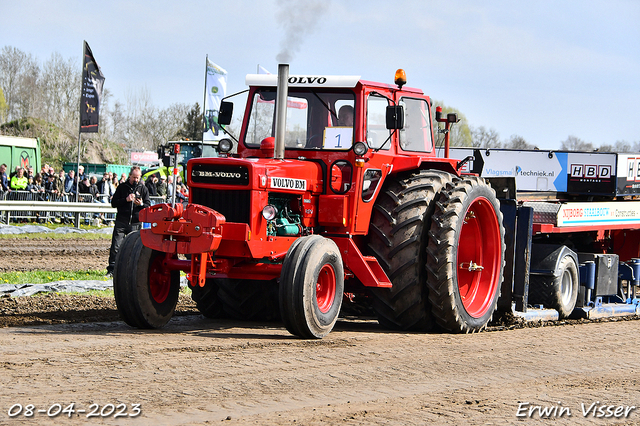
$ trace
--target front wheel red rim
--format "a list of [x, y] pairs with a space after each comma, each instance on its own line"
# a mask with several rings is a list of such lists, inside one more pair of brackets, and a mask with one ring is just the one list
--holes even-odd
[[158, 303], [163, 303], [167, 298], [170, 292], [171, 284], [171, 271], [164, 268], [163, 261], [163, 256], [156, 256], [152, 262], [150, 267], [149, 280], [149, 287], [151, 295], [154, 301]]
[[324, 315], [331, 309], [336, 293], [336, 275], [332, 266], [327, 264], [321, 268], [316, 285], [316, 300], [318, 308]]
[[471, 317], [481, 318], [490, 310], [493, 305], [500, 279], [502, 259], [502, 245], [500, 227], [493, 204], [486, 197], [478, 197], [471, 204], [465, 213], [457, 249], [457, 277], [459, 294], [464, 308]]

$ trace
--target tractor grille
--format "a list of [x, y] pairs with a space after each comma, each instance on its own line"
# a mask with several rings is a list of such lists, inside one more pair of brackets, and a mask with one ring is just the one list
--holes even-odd
[[250, 191], [246, 190], [219, 190], [191, 187], [192, 203], [199, 204], [211, 208], [224, 215], [227, 222], [242, 223], [249, 224], [251, 211], [250, 206]]

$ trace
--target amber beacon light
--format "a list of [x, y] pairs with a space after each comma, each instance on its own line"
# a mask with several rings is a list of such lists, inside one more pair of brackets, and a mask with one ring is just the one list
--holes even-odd
[[402, 69], [398, 69], [395, 74], [394, 82], [398, 85], [399, 89], [402, 89], [402, 86], [406, 84], [406, 74], [404, 70]]

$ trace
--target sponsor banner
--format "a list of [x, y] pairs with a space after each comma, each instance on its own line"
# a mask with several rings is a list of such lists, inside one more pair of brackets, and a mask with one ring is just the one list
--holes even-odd
[[544, 151], [526, 151], [489, 149], [451, 148], [451, 157], [461, 160], [471, 155], [475, 159], [465, 164], [462, 171], [469, 173], [476, 173], [485, 178], [506, 177], [516, 177], [516, 187], [518, 191], [551, 192], [563, 192], [585, 194], [615, 195], [615, 188], [616, 154], [604, 153], [587, 153]]
[[620, 195], [636, 195], [640, 194], [640, 154], [618, 154], [617, 177], [617, 193]]
[[279, 177], [270, 177], [270, 188], [279, 189], [297, 190], [302, 191], [306, 191], [307, 187], [307, 182], [303, 179], [298, 179]]
[[92, 52], [86, 40], [84, 43], [84, 51], [80, 113], [80, 132], [98, 132], [99, 121], [100, 99], [105, 78], [93, 56]]
[[636, 201], [618, 201], [616, 202], [599, 202], [567, 203], [562, 205], [558, 211], [557, 222], [557, 226], [617, 225], [627, 225], [635, 223], [640, 224], [640, 202]]
[[130, 159], [132, 164], [139, 163], [157, 163], [159, 160], [157, 152], [146, 151], [144, 152], [131, 152]]
[[222, 132], [218, 123], [218, 116], [221, 101], [226, 94], [226, 81], [227, 71], [212, 62], [207, 57], [206, 62], [205, 100], [204, 107], [204, 127], [203, 141], [219, 140], [222, 136]]

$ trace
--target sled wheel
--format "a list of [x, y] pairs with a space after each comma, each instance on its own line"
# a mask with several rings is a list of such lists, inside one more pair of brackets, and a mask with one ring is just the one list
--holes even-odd
[[556, 277], [543, 276], [537, 275], [531, 275], [530, 280], [530, 302], [536, 304], [541, 304], [546, 307], [554, 309], [558, 311], [560, 320], [569, 317], [575, 308], [579, 290], [578, 268], [572, 255], [566, 255], [561, 260], [558, 265]]
[[474, 177], [454, 180], [442, 193], [433, 216], [429, 244], [427, 248], [428, 258], [427, 264], [432, 312], [440, 326], [451, 332], [474, 332], [483, 329], [491, 319], [499, 297], [504, 261], [504, 229], [498, 201], [493, 190], [483, 179]]
[[218, 288], [215, 280], [211, 279], [207, 279], [203, 288], [197, 285], [193, 287], [190, 286], [192, 293], [192, 299], [196, 304], [197, 308], [201, 314], [208, 318], [216, 319], [225, 317], [223, 310], [222, 303], [217, 296]]
[[425, 251], [428, 240], [428, 233], [437, 195], [446, 183], [450, 182], [453, 176], [448, 173], [430, 170], [423, 170], [414, 173], [388, 177], [374, 205], [367, 243], [368, 253], [374, 255], [392, 282], [392, 289], [380, 288], [372, 289], [373, 307], [377, 315], [379, 323], [386, 328], [398, 330], [427, 331], [433, 328], [434, 322], [431, 316], [428, 295]]
[[165, 325], [172, 317], [177, 303], [179, 290], [179, 271], [166, 271], [163, 267], [164, 253], [147, 248], [142, 243], [139, 230], [128, 235], [124, 240], [116, 258], [113, 282], [115, 299], [118, 310], [123, 320], [132, 327], [143, 328], [159, 328]]
[[288, 331], [297, 336], [304, 338], [321, 338], [327, 335], [333, 328], [340, 312], [344, 287], [344, 273], [342, 260], [338, 247], [332, 240], [314, 235], [299, 238], [289, 249], [283, 264], [279, 293], [281, 316]]

